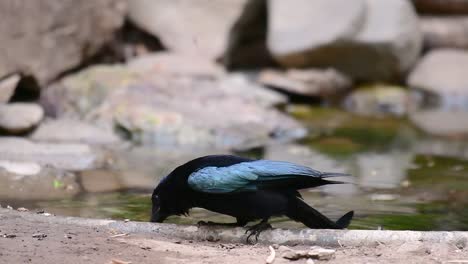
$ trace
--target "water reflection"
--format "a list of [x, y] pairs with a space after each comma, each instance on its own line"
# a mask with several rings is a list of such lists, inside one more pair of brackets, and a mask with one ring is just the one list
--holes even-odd
[[[310, 126], [312, 132], [307, 140], [294, 144], [273, 145], [244, 154], [259, 158], [291, 161], [326, 171], [350, 172], [354, 177], [340, 179], [351, 184], [326, 186], [302, 191], [305, 201], [335, 220], [350, 208], [357, 212], [350, 228], [373, 229], [456, 230], [468, 230], [468, 154], [468, 144], [460, 140], [443, 140], [422, 135], [403, 120], [381, 118], [377, 119], [357, 117], [335, 110], [327, 112], [322, 109], [301, 109], [300, 118]], [[97, 218], [112, 218], [148, 221], [150, 206], [149, 196], [159, 177], [164, 176], [176, 166], [192, 158], [210, 153], [220, 153], [219, 151], [185, 152], [137, 148], [119, 151], [111, 169], [76, 174], [75, 185], [79, 192], [66, 197], [59, 196], [47, 201], [36, 201], [37, 197], [29, 199], [15, 199], [0, 192], [2, 204], [8, 203], [15, 207], [42, 208], [52, 213]], [[232, 218], [216, 214], [200, 209], [194, 209], [190, 217], [170, 217], [170, 223], [192, 224], [202, 220], [231, 222]], [[289, 228], [303, 226], [284, 218], [274, 218], [274, 226]], [[2, 182], [3, 187], [10, 184]], [[53, 190], [45, 188], [49, 193]]]

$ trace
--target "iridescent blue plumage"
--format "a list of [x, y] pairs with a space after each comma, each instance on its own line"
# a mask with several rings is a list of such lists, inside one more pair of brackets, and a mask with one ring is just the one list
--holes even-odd
[[[312, 169], [308, 167], [288, 162], [265, 160], [252, 161], [244, 162], [225, 167], [216, 167], [212, 166], [203, 168], [192, 173], [188, 178], [188, 183], [191, 188], [198, 191], [210, 193], [226, 193], [240, 191], [251, 191], [268, 186], [273, 188], [277, 185], [285, 186], [289, 184], [293, 184], [297, 185], [302, 182], [304, 186], [301, 188], [306, 188], [311, 186], [319, 186], [326, 182], [321, 178], [336, 176], [342, 176], [346, 174], [325, 173]], [[325, 183], [334, 183], [328, 181]]]
[[297, 190], [341, 182], [331, 181], [326, 178], [337, 176], [349, 176], [346, 174], [321, 172], [308, 167], [288, 162], [265, 160], [256, 160], [230, 155], [212, 155], [197, 158], [175, 168], [170, 174], [163, 178], [153, 192], [152, 197], [152, 205], [151, 222], [163, 222], [169, 215], [185, 215], [189, 213], [190, 208], [199, 207], [235, 217], [237, 222], [225, 224], [232, 226], [243, 226], [252, 221], [259, 219], [263, 220], [249, 229], [250, 233], [247, 237], [247, 242], [254, 234], [256, 238], [264, 228], [268, 226], [268, 219], [273, 216], [286, 216], [305, 225], [310, 228], [330, 228], [334, 229], [347, 228], [353, 216], [353, 211], [349, 212], [336, 221], [331, 220], [304, 202]]

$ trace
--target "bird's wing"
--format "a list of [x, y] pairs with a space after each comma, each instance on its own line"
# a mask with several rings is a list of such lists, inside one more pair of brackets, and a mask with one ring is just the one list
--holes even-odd
[[253, 191], [259, 189], [300, 189], [314, 187], [331, 183], [340, 183], [342, 182], [329, 181], [324, 178], [339, 176], [349, 176], [348, 174], [336, 173], [324, 173], [305, 166], [298, 165], [290, 162], [263, 160], [244, 162], [225, 167], [206, 167], [192, 173], [188, 178], [188, 183], [191, 188], [197, 191], [211, 193], [226, 193], [240, 191]]

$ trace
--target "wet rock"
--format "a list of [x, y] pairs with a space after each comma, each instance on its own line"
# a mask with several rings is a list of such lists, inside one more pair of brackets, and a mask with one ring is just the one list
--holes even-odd
[[137, 25], [146, 31], [151, 33], [160, 39], [164, 46], [170, 50], [180, 53], [198, 54], [210, 60], [214, 59], [221, 55], [226, 46], [227, 36], [229, 29], [240, 14], [247, 0], [226, 1], [220, 0], [207, 0], [194, 2], [189, 0], [179, 0], [175, 2], [168, 0], [138, 0], [129, 2], [129, 18]]
[[464, 88], [468, 86], [468, 76], [465, 70], [468, 66], [468, 52], [462, 50], [450, 49], [441, 49], [437, 50], [434, 50], [425, 55], [416, 66], [410, 74], [408, 78], [408, 83], [411, 87], [425, 90], [437, 94], [468, 95], [468, 89]]
[[69, 0], [36, 1], [32, 2], [26, 1], [7, 0], [0, 2], [0, 17], [2, 17], [2, 24], [0, 28], [0, 41], [4, 50], [0, 54], [0, 77], [13, 72], [19, 72], [33, 76], [42, 84], [52, 80], [60, 73], [77, 66], [85, 59], [90, 57], [112, 38], [115, 31], [123, 24], [126, 8], [126, 1], [120, 0], [107, 0], [86, 2]]
[[460, 137], [464, 137], [468, 136], [468, 111], [448, 111], [440, 110], [420, 110], [413, 113], [410, 116], [411, 121], [418, 127], [424, 131], [431, 134], [436, 135], [443, 136]]
[[68, 142], [92, 144], [106, 145], [118, 143], [119, 141], [118, 136], [108, 129], [100, 128], [89, 123], [77, 120], [67, 119], [59, 119], [55, 120], [47, 120], [38, 127], [31, 136], [31, 139], [35, 141], [46, 142]]
[[468, 48], [468, 16], [456, 17], [452, 17], [450, 16], [446, 17], [426, 16], [420, 17], [420, 23], [424, 38], [424, 45], [425, 49], [450, 48], [455, 48], [464, 49]]
[[13, 95], [16, 87], [19, 82], [21, 78], [19, 74], [12, 74], [14, 75], [7, 76], [7, 77], [0, 80], [0, 104], [3, 103], [7, 103]]
[[41, 106], [36, 104], [30, 103], [14, 103], [10, 104], [0, 104], [0, 129], [9, 134], [20, 134], [28, 131], [37, 126], [44, 116], [44, 111]]
[[[289, 67], [333, 67], [355, 79], [366, 80], [387, 80], [395, 78], [405, 72], [414, 64], [420, 53], [422, 38], [417, 17], [409, 1], [403, 0], [379, 1], [313, 0], [300, 0], [292, 1], [270, 0], [268, 5], [269, 11], [268, 46], [274, 57], [283, 65]], [[335, 19], [330, 24], [330, 17]]]
[[89, 146], [84, 144], [63, 144], [41, 143], [36, 143], [22, 138], [8, 137], [2, 137], [0, 140], [0, 160], [18, 161], [27, 162], [34, 162], [44, 166], [48, 165], [57, 168], [69, 170], [83, 170], [90, 169], [102, 166], [104, 161], [104, 154], [97, 150], [93, 149]]
[[[62, 115], [74, 115], [94, 123], [117, 127], [126, 132], [133, 141], [164, 147], [234, 148], [244, 148], [261, 145], [271, 140], [286, 140], [303, 136], [305, 131], [300, 124], [276, 110], [275, 106], [286, 102], [286, 97], [255, 84], [242, 74], [225, 75], [215, 78], [203, 78], [189, 75], [179, 76], [154, 74], [150, 72], [134, 75], [130, 74], [131, 70], [116, 66], [109, 68], [111, 79], [99, 78], [95, 70], [104, 71], [104, 67], [92, 68], [70, 77], [57, 84], [54, 95], [57, 109], [67, 109], [56, 113]], [[134, 76], [125, 81], [118, 72], [127, 70], [127, 76]], [[93, 91], [92, 87], [101, 87]]]
[[349, 95], [345, 98], [344, 105], [347, 110], [354, 113], [367, 116], [376, 116], [385, 115], [404, 116], [408, 111], [409, 96], [407, 90], [402, 87], [382, 84], [363, 86], [356, 89]]
[[418, 11], [422, 13], [441, 14], [468, 14], [468, 0], [412, 0], [413, 3]]
[[0, 199], [5, 200], [49, 200], [67, 198], [76, 195], [80, 190], [74, 174], [60, 169], [56, 169], [32, 162], [23, 162], [4, 160], [0, 160]]
[[434, 138], [422, 139], [415, 142], [414, 150], [418, 154], [429, 156], [440, 156], [447, 157], [468, 159], [468, 142], [461, 142], [458, 140], [452, 140], [444, 138], [438, 137], [440, 138]]
[[468, 135], [468, 90], [464, 88], [468, 86], [468, 76], [465, 71], [468, 66], [468, 52], [452, 49], [440, 49], [428, 53], [419, 63], [411, 73], [408, 79], [409, 85], [416, 90], [412, 98], [414, 107], [410, 115], [410, 118], [414, 124], [426, 132], [437, 135], [455, 136]]
[[358, 169], [356, 174], [361, 176], [358, 178], [359, 186], [377, 188], [385, 188], [389, 189], [399, 187], [401, 182], [406, 178], [406, 172], [410, 167], [414, 154], [412, 153], [395, 152], [386, 154], [366, 153], [357, 155], [356, 162]]
[[186, 76], [209, 77], [213, 78], [222, 75], [224, 72], [223, 68], [219, 65], [198, 54], [180, 54], [169, 52], [159, 52], [138, 57], [132, 60], [128, 63], [129, 69], [133, 70], [136, 72], [147, 74], [160, 74]]
[[333, 69], [319, 70], [321, 69], [311, 69], [303, 70], [295, 69], [282, 72], [271, 70], [263, 70], [258, 77], [258, 82], [264, 85], [273, 87], [294, 94], [309, 96], [317, 96], [324, 97], [336, 95], [344, 92], [351, 87], [352, 81], [344, 75]]

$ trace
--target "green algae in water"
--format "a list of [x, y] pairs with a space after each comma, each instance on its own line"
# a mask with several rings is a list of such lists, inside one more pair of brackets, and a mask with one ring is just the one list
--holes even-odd
[[308, 126], [311, 131], [310, 135], [301, 142], [325, 154], [335, 157], [349, 157], [354, 154], [366, 151], [384, 151], [396, 148], [403, 149], [408, 148], [410, 144], [416, 137], [417, 131], [404, 119], [389, 117], [381, 118], [360, 116], [332, 108], [318, 108], [302, 106], [296, 106], [290, 108], [290, 113]]
[[416, 168], [415, 168], [408, 171], [408, 178], [412, 184], [421, 188], [426, 188], [436, 190], [454, 191], [459, 190], [468, 192], [468, 161], [459, 159], [424, 155], [417, 155], [414, 161]]

